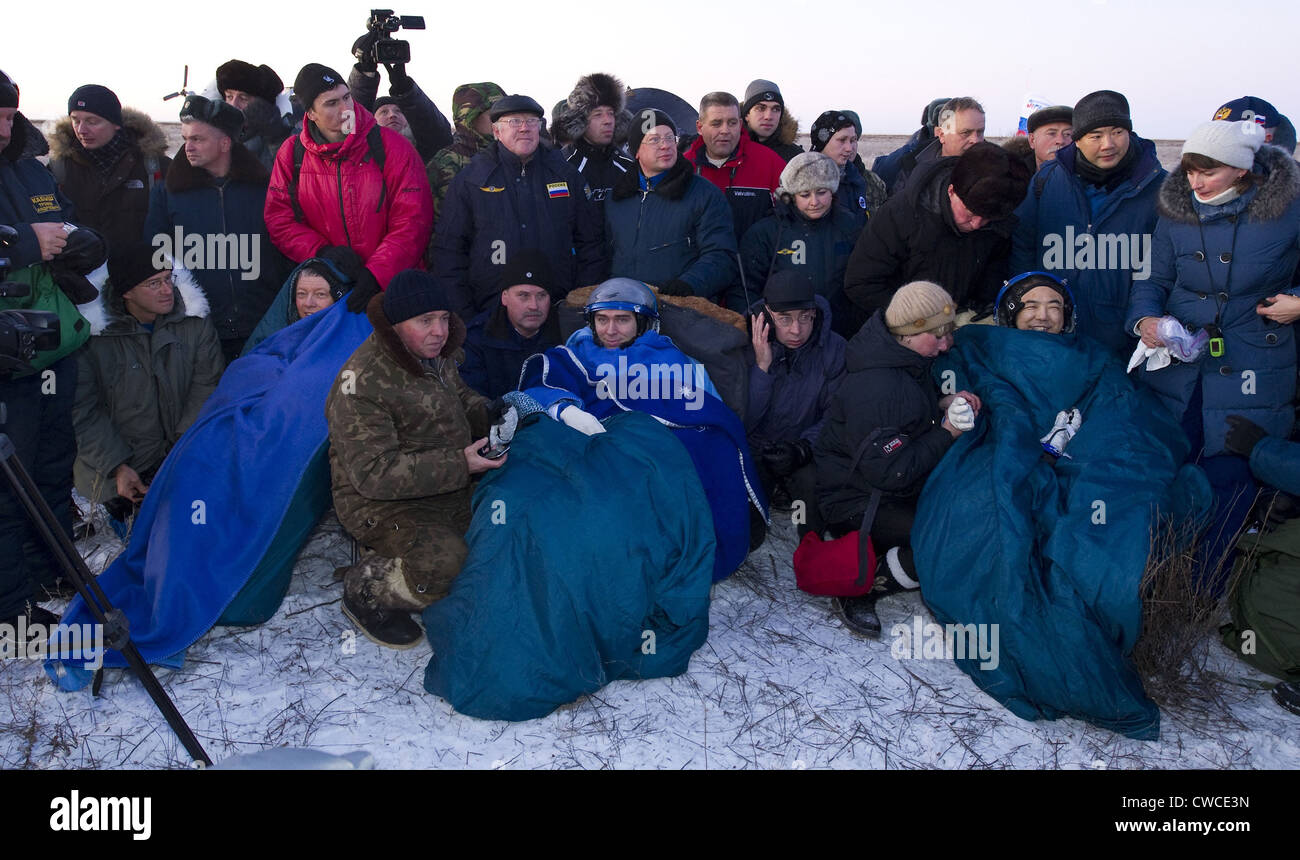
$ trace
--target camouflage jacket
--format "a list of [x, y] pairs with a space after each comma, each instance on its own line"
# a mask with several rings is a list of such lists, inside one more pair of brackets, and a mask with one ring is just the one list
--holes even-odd
[[460, 85], [454, 92], [452, 110], [455, 127], [451, 144], [440, 149], [426, 163], [427, 176], [434, 200], [435, 225], [452, 178], [480, 152], [492, 143], [492, 135], [483, 136], [473, 130], [473, 126], [478, 117], [489, 109], [505, 93], [498, 85], [489, 82]]
[[469, 509], [471, 481], [462, 449], [488, 432], [487, 399], [472, 391], [461, 379], [453, 358], [465, 340], [465, 326], [453, 313], [447, 343], [432, 370], [410, 353], [382, 313], [382, 293], [371, 300], [366, 312], [375, 329], [343, 366], [326, 402], [326, 414], [329, 430], [333, 498], [340, 523], [353, 535], [360, 535], [377, 525], [415, 507], [435, 514]]

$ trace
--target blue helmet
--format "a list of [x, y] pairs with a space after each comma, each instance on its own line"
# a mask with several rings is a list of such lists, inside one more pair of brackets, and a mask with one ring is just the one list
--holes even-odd
[[584, 309], [584, 317], [594, 334], [594, 315], [597, 310], [621, 310], [633, 312], [638, 316], [637, 337], [649, 329], [659, 331], [659, 316], [657, 300], [654, 292], [644, 283], [635, 279], [623, 277], [617, 277], [604, 281], [593, 290]]
[[1052, 288], [1062, 296], [1064, 305], [1062, 333], [1074, 332], [1076, 325], [1075, 301], [1066, 281], [1046, 271], [1034, 270], [1017, 275], [1005, 283], [997, 296], [995, 322], [1000, 327], [1015, 328], [1016, 317], [1024, 307], [1023, 298], [1028, 292], [1037, 287], [1044, 286]]

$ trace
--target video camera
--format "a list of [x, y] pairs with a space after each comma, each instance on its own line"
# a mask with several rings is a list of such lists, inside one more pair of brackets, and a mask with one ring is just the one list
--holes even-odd
[[410, 63], [410, 42], [393, 38], [391, 34], [403, 28], [421, 30], [426, 29], [423, 16], [396, 16], [391, 9], [372, 9], [366, 27], [375, 39], [371, 52], [370, 60], [376, 65], [397, 65]]
[[[20, 372], [32, 370], [30, 362], [37, 351], [57, 348], [60, 342], [60, 323], [57, 314], [46, 311], [22, 310], [0, 310], [0, 379], [6, 379]], [[24, 297], [30, 293], [30, 286], [6, 281], [11, 268], [10, 258], [0, 256], [0, 299]], [[18, 232], [9, 226], [0, 225], [0, 252], [17, 241]]]

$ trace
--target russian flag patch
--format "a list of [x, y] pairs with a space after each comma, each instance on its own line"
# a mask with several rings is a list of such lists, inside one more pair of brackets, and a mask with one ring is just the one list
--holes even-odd
[[547, 184], [548, 197], [552, 199], [559, 198], [565, 198], [569, 196], [569, 190], [567, 182], [562, 181]]

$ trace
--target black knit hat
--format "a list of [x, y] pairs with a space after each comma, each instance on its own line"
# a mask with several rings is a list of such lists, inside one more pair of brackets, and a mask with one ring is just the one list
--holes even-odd
[[312, 110], [316, 98], [322, 93], [333, 89], [342, 84], [346, 84], [346, 80], [339, 73], [328, 67], [317, 63], [307, 63], [299, 72], [294, 82], [294, 93], [305, 110]]
[[514, 113], [528, 113], [533, 114], [540, 118], [545, 117], [544, 108], [534, 99], [526, 95], [510, 94], [496, 101], [489, 110], [489, 118], [494, 123], [504, 116]]
[[1120, 127], [1132, 132], [1132, 125], [1129, 104], [1125, 96], [1115, 91], [1104, 90], [1091, 93], [1081, 98], [1074, 108], [1072, 117], [1073, 139], [1078, 139], [1093, 130], [1104, 127]]
[[394, 276], [390, 281], [383, 295], [382, 304], [384, 315], [392, 326], [432, 311], [452, 311], [446, 289], [438, 284], [428, 272], [408, 268]]
[[1022, 160], [1014, 157], [1002, 147], [989, 142], [982, 142], [972, 146], [958, 158], [951, 175], [952, 190], [967, 208], [976, 215], [995, 220], [1007, 217], [1025, 198], [1030, 178], [1029, 168]]
[[190, 95], [186, 98], [179, 115], [181, 121], [199, 121], [212, 126], [237, 142], [244, 123], [243, 114], [236, 108], [222, 101], [210, 100], [200, 95]]
[[810, 133], [812, 149], [815, 153], [823, 151], [826, 145], [834, 135], [844, 128], [853, 127], [860, 136], [861, 132], [860, 120], [854, 112], [843, 110], [832, 110], [824, 112], [814, 121]]
[[1072, 123], [1073, 111], [1071, 107], [1063, 105], [1056, 105], [1042, 108], [1031, 113], [1027, 119], [1027, 132], [1032, 133], [1038, 128], [1044, 125], [1054, 123]]
[[656, 108], [647, 108], [634, 114], [629, 132], [628, 145], [629, 151], [634, 157], [645, 136], [655, 128], [662, 125], [670, 128], [675, 135], [678, 130], [671, 117], [665, 112]]
[[539, 286], [551, 293], [554, 299], [556, 286], [549, 260], [543, 252], [537, 249], [525, 248], [513, 254], [503, 268], [501, 283], [503, 289], [522, 284], [529, 284]]
[[223, 98], [227, 90], [238, 90], [261, 98], [273, 104], [284, 88], [283, 82], [276, 72], [265, 64], [256, 66], [238, 59], [233, 59], [218, 67], [216, 71], [217, 87]]
[[78, 87], [68, 99], [68, 113], [75, 111], [85, 111], [101, 117], [114, 125], [120, 126], [123, 124], [121, 104], [116, 94], [111, 90], [101, 85], [89, 84]]
[[767, 308], [772, 311], [781, 311], [817, 308], [815, 286], [809, 276], [792, 270], [783, 270], [774, 274], [768, 279], [763, 296]]
[[153, 277], [159, 272], [169, 270], [171, 265], [160, 267], [155, 264], [155, 255], [159, 253], [151, 243], [142, 240], [118, 246], [110, 254], [108, 260], [108, 270], [109, 278], [116, 292], [120, 296]]
[[381, 107], [389, 105], [397, 105], [397, 99], [391, 96], [384, 96], [376, 99], [372, 109], [372, 113], [377, 113]]
[[17, 84], [12, 81], [3, 71], [0, 71], [0, 108], [19, 108], [19, 90]]
[[784, 108], [785, 103], [782, 95], [776, 84], [768, 80], [756, 79], [747, 86], [740, 113], [742, 118], [758, 103], [766, 101], [773, 101], [779, 104]]

